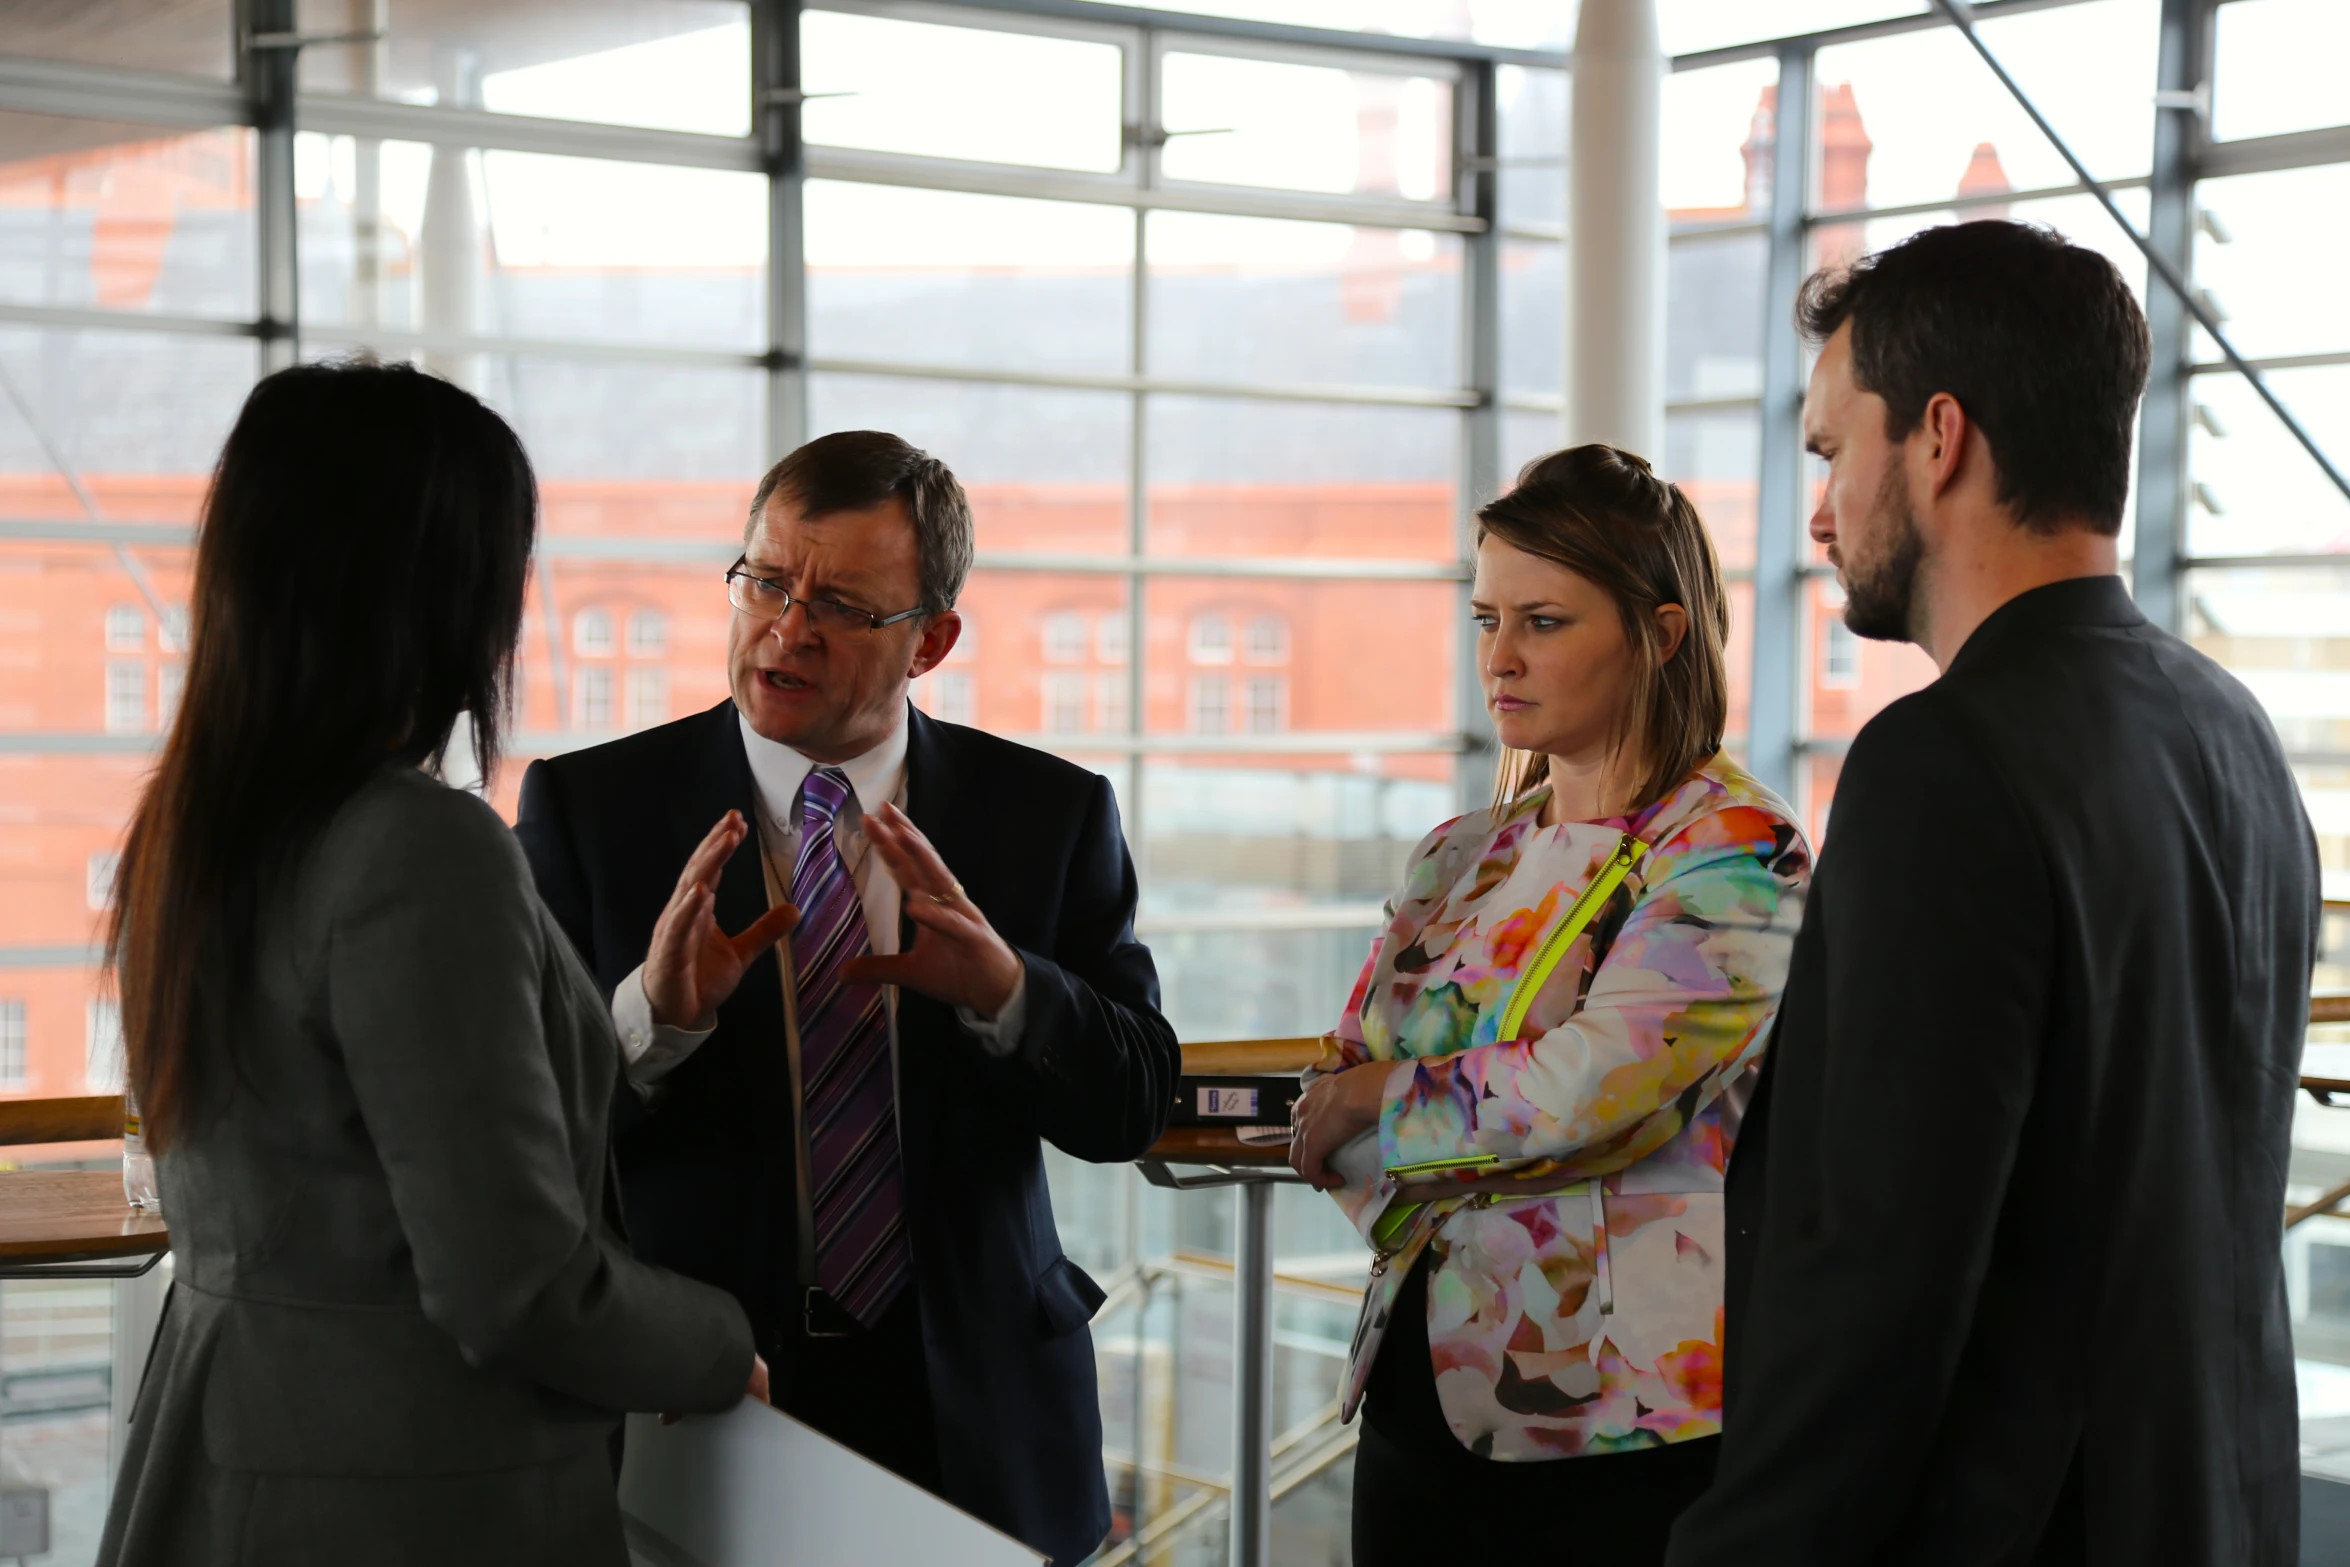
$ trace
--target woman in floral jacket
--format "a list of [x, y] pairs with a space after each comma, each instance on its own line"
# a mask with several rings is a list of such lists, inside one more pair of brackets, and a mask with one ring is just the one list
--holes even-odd
[[1726, 604], [1715, 553], [1692, 506], [1637, 458], [1601, 445], [1544, 457], [1480, 515], [1474, 603], [1482, 684], [1505, 755], [1498, 805], [1442, 825], [1420, 845], [1339, 1029], [1341, 1068], [1311, 1083], [1298, 1108], [1293, 1164], [1334, 1196], [1377, 1251], [1344, 1396], [1366, 1416], [1355, 1472], [1354, 1561], [1423, 1564], [1458, 1549], [1462, 1516], [1542, 1528], [1529, 1560], [1572, 1553], [1611, 1564], [1661, 1561], [1672, 1520], [1708, 1483], [1720, 1428], [1723, 1174], [1783, 984], [1811, 861], [1789, 807], [1719, 753], [1726, 712]]

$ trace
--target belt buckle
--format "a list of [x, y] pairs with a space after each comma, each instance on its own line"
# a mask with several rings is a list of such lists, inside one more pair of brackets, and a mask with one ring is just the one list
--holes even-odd
[[843, 1339], [860, 1335], [864, 1327], [820, 1286], [806, 1286], [803, 1291], [803, 1331], [805, 1336], [814, 1339]]

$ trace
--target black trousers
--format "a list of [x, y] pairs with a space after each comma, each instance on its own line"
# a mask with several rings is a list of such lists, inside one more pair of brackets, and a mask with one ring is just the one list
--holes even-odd
[[943, 1484], [921, 1335], [918, 1292], [910, 1281], [871, 1329], [838, 1337], [808, 1335], [798, 1313], [780, 1332], [769, 1356], [775, 1401], [784, 1410], [914, 1484], [937, 1493]]
[[1648, 1567], [1663, 1561], [1673, 1521], [1711, 1484], [1720, 1439], [1708, 1438], [1627, 1452], [1534, 1462], [1495, 1462], [1461, 1447], [1441, 1414], [1426, 1328], [1426, 1261], [1404, 1284], [1367, 1386], [1353, 1485], [1352, 1528], [1354, 1567], [1417, 1567], [1461, 1557], [1471, 1537], [1516, 1528], [1527, 1562], [1605, 1562], [1610, 1567]]

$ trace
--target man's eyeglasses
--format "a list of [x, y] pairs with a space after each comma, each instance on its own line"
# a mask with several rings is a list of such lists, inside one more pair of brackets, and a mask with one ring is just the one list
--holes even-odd
[[812, 627], [821, 632], [869, 634], [881, 628], [929, 613], [928, 607], [920, 606], [885, 616], [832, 599], [803, 597], [792, 593], [784, 583], [750, 573], [741, 559], [725, 574], [730, 604], [743, 614], [759, 620], [779, 620], [796, 603], [805, 611]]

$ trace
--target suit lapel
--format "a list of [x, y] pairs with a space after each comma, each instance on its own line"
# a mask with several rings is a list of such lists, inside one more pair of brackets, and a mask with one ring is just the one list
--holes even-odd
[[[761, 917], [768, 907], [757, 829], [756, 794], [735, 708], [730, 700], [704, 714], [707, 728], [698, 738], [694, 763], [673, 797], [677, 802], [671, 824], [676, 846], [674, 862], [680, 870], [696, 845], [728, 810], [739, 810], [753, 829], [723, 869], [717, 887], [714, 913], [720, 928], [732, 935]], [[740, 1039], [772, 1041], [778, 1083], [782, 1082], [782, 1009], [776, 960], [771, 952], [754, 961], [732, 997], [718, 1009], [721, 1025]], [[765, 1046], [752, 1046], [764, 1058]]]
[[698, 742], [696, 763], [674, 797], [677, 803], [673, 826], [678, 849], [676, 863], [681, 871], [686, 857], [728, 810], [740, 811], [753, 830], [721, 872], [714, 911], [721, 927], [733, 933], [765, 913], [767, 902], [758, 847], [756, 793], [734, 706], [730, 700], [704, 715], [709, 725]]
[[[921, 1186], [938, 1139], [940, 1107], [947, 1094], [942, 1056], [947, 1041], [933, 1037], [948, 1010], [935, 1001], [901, 990], [899, 1001], [901, 1156], [909, 1191]], [[944, 734], [939, 725], [909, 703], [906, 793], [906, 815], [952, 866], [957, 859]], [[913, 940], [915, 926], [901, 913], [900, 951]]]

